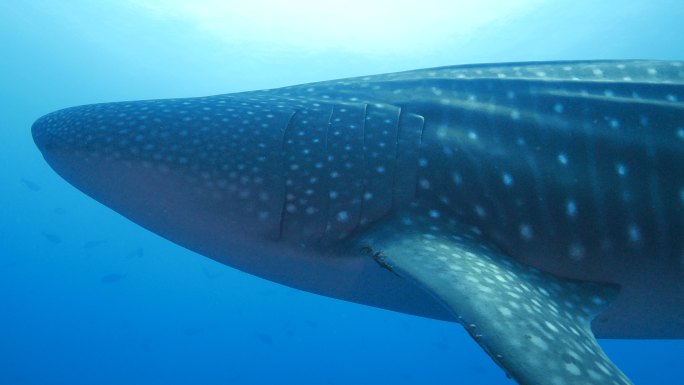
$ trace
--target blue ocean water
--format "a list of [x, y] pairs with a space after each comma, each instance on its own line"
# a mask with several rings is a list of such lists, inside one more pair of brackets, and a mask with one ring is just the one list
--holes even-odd
[[[507, 384], [511, 383], [458, 325], [351, 304], [294, 290], [236, 271], [173, 244], [145, 230], [77, 191], [57, 176], [42, 159], [30, 136], [30, 124], [42, 114], [72, 105], [123, 100], [210, 95], [344, 77], [464, 63], [541, 60], [638, 58], [684, 60], [684, 4], [677, 0], [633, 1], [483, 1], [475, 3], [454, 1], [392, 2], [295, 2], [255, 1], [250, 6], [236, 1], [70, 1], [29, 0], [0, 2], [0, 210], [0, 384], [359, 384], [382, 383], [405, 384]], [[684, 383], [684, 341], [600, 341], [606, 352], [636, 384]]]

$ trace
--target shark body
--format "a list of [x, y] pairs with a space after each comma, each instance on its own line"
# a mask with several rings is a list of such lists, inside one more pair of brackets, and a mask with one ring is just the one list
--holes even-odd
[[240, 270], [314, 293], [422, 316], [460, 322], [500, 366], [521, 384], [622, 384], [630, 382], [605, 356], [593, 338], [684, 338], [684, 63], [676, 62], [632, 61], [598, 62], [522, 63], [443, 67], [209, 97], [96, 104], [65, 109], [41, 117], [32, 128], [35, 141], [51, 166], [76, 187], [139, 224], [179, 244]]

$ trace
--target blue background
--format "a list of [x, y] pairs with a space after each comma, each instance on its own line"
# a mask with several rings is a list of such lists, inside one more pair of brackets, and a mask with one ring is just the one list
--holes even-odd
[[[321, 18], [324, 23], [310, 24], [298, 18], [310, 3], [290, 1], [291, 12], [274, 15], [282, 23], [268, 27], [262, 36], [250, 38], [258, 29], [235, 28], [219, 23], [220, 32], [202, 27], [202, 19], [164, 12], [179, 2], [158, 2], [153, 11], [134, 1], [4, 1], [0, 6], [0, 384], [350, 384], [390, 383], [399, 384], [512, 384], [458, 325], [351, 304], [294, 290], [236, 271], [161, 239], [78, 192], [50, 170], [31, 141], [30, 124], [42, 114], [72, 105], [122, 100], [208, 95], [345, 77], [461, 63], [574, 59], [684, 59], [684, 3], [675, 0], [633, 1], [528, 1], [517, 12], [503, 13], [464, 32], [456, 20], [482, 17], [467, 12], [497, 12], [497, 8], [472, 10], [462, 2], [423, 1], [418, 12], [399, 15], [392, 9], [380, 10], [389, 16], [362, 20], [377, 38], [363, 39], [363, 32], [344, 36], [357, 28], [350, 7], [362, 14], [373, 2], [330, 2], [329, 8], [305, 13], [306, 18]], [[684, 383], [684, 341], [600, 341], [608, 354], [637, 384]], [[207, 10], [219, 3], [227, 16], [240, 2], [224, 1], [206, 5]], [[288, 36], [288, 25], [300, 25], [300, 35]], [[332, 18], [323, 36], [313, 28], [327, 25], [325, 18]], [[350, 20], [334, 18], [337, 11]]]

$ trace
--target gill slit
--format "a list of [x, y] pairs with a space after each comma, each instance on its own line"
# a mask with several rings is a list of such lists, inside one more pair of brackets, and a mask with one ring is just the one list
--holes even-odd
[[[330, 222], [330, 189], [327, 190], [322, 192], [325, 194], [325, 202], [323, 210], [322, 210], [325, 216], [325, 222], [320, 235], [316, 241], [316, 244], [323, 244], [327, 233]], [[324, 156], [322, 160], [324, 167], [329, 164], [328, 159], [330, 155], [328, 145], [328, 137], [330, 129], [332, 125], [335, 108], [334, 103], [331, 108], [329, 117], [325, 128], [324, 143]], [[325, 186], [330, 186], [330, 178], [331, 180], [330, 172], [324, 172], [324, 177], [326, 180]]]
[[[394, 158], [392, 182], [391, 192], [392, 202], [390, 207], [390, 211], [396, 207], [396, 194], [397, 178], [398, 172], [397, 168], [399, 164], [399, 145], [400, 131], [402, 127], [401, 120], [402, 122], [402, 115], [403, 111], [401, 107], [397, 107], [398, 110], [396, 116], [396, 126], [394, 142], [395, 151]], [[422, 137], [422, 131], [421, 134]]]
[[357, 222], [352, 228], [349, 233], [353, 232], [360, 226], [363, 215], [364, 209], [364, 197], [367, 191], [367, 181], [369, 173], [367, 172], [366, 165], [366, 125], [368, 110], [368, 104], [364, 103], [363, 107], [364, 109], [363, 113], [362, 126], [362, 138], [361, 165], [363, 171], [362, 176], [363, 186], [361, 191], [361, 195], [357, 198], [360, 200], [359, 205], [359, 210], [357, 218]]
[[283, 131], [282, 136], [281, 156], [282, 162], [283, 188], [283, 192], [282, 203], [280, 212], [278, 236], [277, 239], [279, 242], [282, 238], [284, 224], [285, 212], [287, 205], [288, 188], [287, 187], [288, 171], [286, 154], [287, 138], [287, 133], [291, 130], [295, 117], [299, 111], [294, 109]]

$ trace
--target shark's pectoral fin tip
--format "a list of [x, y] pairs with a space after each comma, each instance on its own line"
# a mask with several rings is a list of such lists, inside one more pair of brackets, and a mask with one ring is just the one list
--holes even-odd
[[631, 383], [606, 356], [597, 343], [590, 329], [590, 321], [613, 301], [618, 289], [615, 285], [570, 281], [559, 278], [518, 263], [476, 236], [453, 237], [452, 234], [463, 234], [468, 230], [457, 224], [432, 218], [418, 206], [408, 210], [416, 223], [431, 222], [432, 233], [426, 234], [395, 219], [390, 219], [371, 230], [374, 240], [368, 248], [376, 262], [394, 273], [411, 280], [429, 292], [450, 309], [471, 336], [505, 372], [507, 377], [513, 378], [521, 384], [570, 384], [596, 385], [609, 383], [625, 385]]

